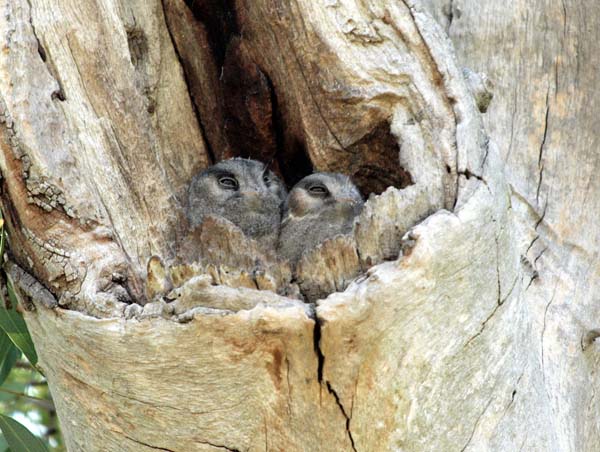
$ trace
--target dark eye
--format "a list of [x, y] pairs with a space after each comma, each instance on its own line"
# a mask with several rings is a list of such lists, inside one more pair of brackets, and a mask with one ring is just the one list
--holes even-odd
[[272, 180], [269, 175], [265, 174], [264, 176], [263, 174], [263, 182], [264, 182], [266, 186], [270, 186]]
[[234, 190], [238, 188], [238, 184], [237, 180], [233, 177], [229, 176], [220, 176], [218, 180], [219, 184], [224, 188]]
[[329, 192], [325, 186], [320, 184], [316, 184], [311, 186], [308, 188], [309, 193], [319, 196], [324, 196], [328, 194]]

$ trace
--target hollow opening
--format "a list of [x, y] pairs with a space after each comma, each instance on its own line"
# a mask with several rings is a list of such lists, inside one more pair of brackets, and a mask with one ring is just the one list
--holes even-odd
[[[318, 170], [343, 173], [350, 176], [365, 197], [373, 193], [380, 194], [390, 186], [401, 189], [413, 183], [412, 175], [399, 165], [399, 147], [396, 139], [390, 132], [388, 120], [384, 120], [377, 124], [361, 138], [341, 151], [338, 163], [325, 167], [319, 162], [312, 161], [305, 144], [306, 140], [301, 131], [302, 127], [294, 127], [288, 111], [292, 107], [281, 104], [287, 100], [282, 91], [285, 87], [278, 86], [267, 69], [259, 66], [254, 60], [241, 30], [234, 0], [186, 0], [186, 4], [195, 18], [206, 31], [207, 44], [219, 74], [218, 80], [224, 117], [221, 132], [228, 148], [226, 152], [215, 150], [217, 160], [233, 157], [251, 158], [270, 164], [271, 169], [283, 179], [289, 189], [304, 177]], [[201, 118], [201, 121], [209, 121], [215, 118]]]
[[[212, 150], [217, 161], [232, 157], [252, 158], [268, 164], [273, 171], [280, 176], [289, 190], [304, 177], [318, 171], [339, 172], [350, 177], [366, 199], [372, 194], [382, 195], [390, 186], [400, 190], [414, 183], [412, 175], [400, 165], [401, 149], [395, 136], [391, 133], [389, 119], [378, 116], [363, 134], [348, 144], [346, 137], [328, 150], [315, 149], [315, 139], [305, 131], [305, 125], [299, 118], [298, 99], [290, 98], [284, 77], [267, 64], [259, 64], [238, 24], [234, 0], [185, 0], [194, 18], [206, 30], [204, 48], [212, 58], [218, 78], [203, 77], [190, 72], [185, 74], [189, 92], [201, 93], [213, 86], [218, 104], [214, 118], [198, 109], [196, 113], [207, 142], [227, 145]], [[210, 276], [210, 284], [198, 286], [209, 293], [213, 285], [266, 290], [292, 298], [304, 296], [305, 301], [315, 302], [333, 292], [345, 290], [349, 283], [371, 266], [398, 256], [406, 225], [398, 226], [396, 215], [397, 192], [390, 190], [391, 196], [381, 195], [381, 201], [360, 218], [360, 229], [355, 222], [346, 237], [321, 243], [308, 251], [315, 252], [303, 261], [304, 274], [298, 275], [290, 265], [249, 243], [239, 229], [223, 223], [200, 224], [204, 228], [197, 231], [192, 227], [182, 226], [178, 236], [181, 242], [173, 245], [175, 256], [160, 256], [165, 261], [150, 269], [141, 278], [144, 289], [133, 287], [133, 278], [112, 277], [97, 291], [112, 295], [117, 303], [144, 298], [149, 301], [168, 298], [171, 291], [199, 276]], [[127, 41], [132, 64], [143, 77], [148, 60], [149, 44], [142, 29], [132, 28], [127, 30]], [[202, 71], [202, 65], [182, 64], [184, 71]], [[183, 52], [176, 48], [179, 59], [194, 58], [193, 52]], [[369, 247], [371, 242], [381, 251], [374, 253]], [[207, 80], [216, 83], [207, 87], [201, 84]], [[149, 103], [149, 112], [154, 113], [154, 104]], [[220, 137], [211, 141], [210, 132]], [[191, 250], [186, 260], [186, 247]], [[331, 262], [342, 262], [339, 267]], [[324, 158], [324, 152], [333, 153]]]
[[[300, 117], [299, 100], [287, 91], [286, 78], [274, 69], [270, 62], [262, 60], [256, 45], [241, 28], [243, 17], [232, 0], [187, 0], [186, 4], [192, 13], [189, 20], [195, 20], [203, 38], [201, 51], [210, 56], [218, 77], [212, 78], [220, 109], [220, 116], [198, 116], [208, 143], [225, 143], [224, 149], [213, 149], [216, 162], [233, 157], [248, 158], [264, 162], [280, 177], [289, 190], [304, 177], [316, 172], [342, 173], [350, 177], [365, 199], [372, 194], [380, 195], [390, 187], [402, 189], [414, 183], [412, 175], [400, 165], [401, 149], [395, 136], [391, 133], [389, 119], [383, 118], [373, 124], [350, 144], [338, 142], [326, 152], [315, 148], [315, 137], [311, 137]], [[262, 289], [293, 297], [304, 295], [305, 301], [314, 301], [336, 291], [344, 290], [348, 282], [369, 267], [399, 254], [403, 225], [393, 224], [397, 219], [381, 222], [377, 218], [392, 211], [397, 195], [393, 191], [362, 218], [360, 228], [352, 226], [343, 238], [321, 242], [313, 248], [305, 243], [310, 233], [303, 234], [303, 248], [308, 247], [311, 255], [294, 264], [283, 257], [280, 239], [274, 256], [257, 249], [234, 224], [218, 219], [196, 223], [180, 248], [179, 263], [202, 262], [203, 271], [211, 273], [212, 284]], [[206, 85], [194, 90], [194, 81], [212, 79], [198, 74], [185, 73], [190, 92], [206, 90]], [[194, 52], [177, 50], [180, 59], [194, 58]], [[377, 242], [380, 252], [368, 250], [367, 242]], [[198, 70], [196, 66], [182, 61], [184, 71]], [[335, 261], [345, 263], [340, 269], [330, 263]], [[323, 128], [329, 127], [323, 118]], [[361, 246], [366, 254], [361, 256]]]
[[128, 28], [126, 31], [130, 58], [133, 65], [136, 69], [143, 63], [146, 58], [148, 51], [148, 46], [147, 37], [141, 28]]
[[208, 43], [218, 68], [223, 66], [227, 49], [230, 41], [234, 35], [239, 34], [234, 3], [234, 0], [185, 0], [186, 5], [190, 8], [195, 18], [205, 26], [208, 37]]

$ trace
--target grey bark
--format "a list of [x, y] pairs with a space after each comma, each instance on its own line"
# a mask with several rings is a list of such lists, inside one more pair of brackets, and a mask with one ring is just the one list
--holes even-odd
[[[459, 0], [449, 2], [429, 1], [430, 10], [447, 29], [455, 47], [460, 63], [488, 75], [495, 87], [495, 96], [484, 121], [493, 141], [497, 143], [510, 185], [513, 210], [519, 214], [520, 239], [526, 243], [526, 256], [533, 265], [537, 276], [525, 293], [530, 318], [527, 324], [535, 349], [544, 396], [540, 401], [540, 408], [552, 413], [545, 422], [555, 437], [546, 450], [596, 450], [600, 446], [597, 395], [600, 383], [598, 376], [598, 334], [600, 274], [598, 259], [600, 200], [600, 180], [598, 176], [598, 129], [600, 118], [594, 99], [600, 77], [596, 68], [599, 62], [596, 45], [599, 35], [600, 10], [591, 2], [552, 1], [548, 2], [472, 2]], [[531, 432], [522, 450], [534, 449]]]
[[[600, 442], [598, 387], [598, 232], [600, 184], [593, 176], [599, 159], [594, 154], [596, 116], [586, 108], [596, 83], [592, 28], [597, 12], [560, 2], [544, 8], [529, 2], [426, 2], [442, 27], [416, 2], [334, 0], [325, 2], [259, 0], [230, 2], [236, 24], [205, 14], [212, 2], [149, 1], [0, 1], [0, 60], [2, 205], [10, 235], [10, 263], [5, 267], [27, 311], [26, 319], [50, 383], [69, 450], [458, 450], [594, 451]], [[351, 236], [322, 246], [304, 259], [304, 285], [329, 295], [313, 307], [293, 298], [289, 269], [244, 243], [235, 228], [215, 222], [196, 232], [185, 225], [183, 193], [192, 176], [215, 158], [241, 154], [264, 158], [275, 155], [277, 169], [291, 183], [289, 163], [307, 160], [316, 169], [350, 173], [371, 196]], [[482, 119], [482, 98], [468, 91], [480, 83], [463, 75], [462, 65], [487, 74], [495, 86], [494, 99]], [[184, 262], [196, 251], [192, 243], [203, 233], [236, 253], [233, 258], [203, 250], [196, 263]], [[333, 254], [342, 265], [329, 266]], [[261, 273], [250, 265], [260, 259]]]

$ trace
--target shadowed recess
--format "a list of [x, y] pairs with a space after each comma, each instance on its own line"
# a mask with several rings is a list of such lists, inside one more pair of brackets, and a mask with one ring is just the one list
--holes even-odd
[[221, 73], [221, 82], [223, 86], [225, 110], [226, 115], [224, 129], [227, 141], [237, 156], [248, 157], [267, 162], [271, 161], [277, 150], [273, 119], [273, 106], [277, 107], [272, 100], [272, 87], [267, 77], [250, 58], [241, 39], [237, 36], [232, 38], [228, 46], [223, 67]]
[[238, 29], [235, 12], [234, 0], [185, 0], [185, 2], [191, 10], [197, 20], [203, 23], [206, 29], [209, 43], [211, 49], [217, 65], [222, 66], [224, 62], [227, 47], [233, 35], [238, 33]]
[[365, 195], [372, 193], [381, 194], [389, 185], [401, 189], [413, 184], [411, 174], [400, 166], [399, 159], [400, 148], [395, 137], [391, 134], [388, 122], [384, 121], [380, 123], [361, 139], [348, 148], [354, 157], [345, 171], [353, 180]]
[[[285, 115], [286, 107], [281, 105], [280, 100], [284, 98], [282, 91], [285, 87], [278, 86], [265, 68], [260, 67], [252, 57], [252, 52], [239, 29], [234, 0], [184, 0], [198, 25], [206, 31], [204, 35], [218, 75], [215, 88], [222, 117], [200, 117], [212, 143], [221, 143], [222, 149], [212, 149], [217, 160], [234, 156], [257, 159], [269, 164], [271, 169], [284, 179], [289, 188], [305, 176], [317, 170], [346, 173], [352, 178], [364, 196], [382, 193], [389, 186], [403, 188], [413, 183], [411, 175], [399, 164], [399, 148], [396, 138], [391, 134], [387, 120], [383, 120], [356, 142], [348, 146], [335, 167], [323, 168], [320, 162], [311, 161], [300, 129], [289, 123], [290, 119]], [[199, 69], [185, 62], [186, 55], [194, 55], [186, 48], [187, 52], [178, 52], [182, 58], [187, 81], [202, 80], [196, 75], [187, 72]], [[217, 139], [213, 138], [215, 134], [221, 135]], [[195, 99], [201, 99], [196, 92]], [[217, 121], [221, 124], [208, 124]], [[194, 85], [189, 88], [194, 92]]]

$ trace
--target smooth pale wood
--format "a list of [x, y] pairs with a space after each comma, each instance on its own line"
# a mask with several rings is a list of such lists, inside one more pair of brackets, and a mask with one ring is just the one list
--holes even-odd
[[[593, 451], [600, 439], [595, 391], [598, 387], [598, 264], [594, 254], [599, 206], [592, 114], [585, 111], [594, 86], [593, 57], [585, 64], [573, 57], [578, 42], [590, 54], [589, 28], [561, 19], [558, 1], [549, 8], [471, 3], [462, 34], [454, 37], [460, 52], [498, 66], [497, 81], [482, 63], [471, 68], [491, 75], [497, 89], [486, 119], [494, 139], [490, 142], [449, 40], [422, 7], [414, 1], [237, 1], [233, 6], [243, 34], [244, 55], [268, 75], [277, 99], [285, 146], [300, 142], [316, 168], [360, 173], [362, 165], [380, 166], [398, 156], [396, 182], [406, 170], [413, 184], [402, 190], [390, 190], [370, 200], [354, 231], [362, 269], [380, 261], [343, 291], [318, 302], [315, 311], [302, 302], [267, 292], [216, 286], [196, 275], [169, 293], [177, 301], [125, 306], [123, 291], [142, 304], [148, 258], [154, 255], [169, 265], [186, 233], [181, 197], [192, 174], [210, 161], [159, 2], [51, 2], [1, 2], [0, 35], [5, 50], [0, 56], [2, 202], [11, 236], [11, 250], [23, 270], [8, 272], [19, 292], [37, 308], [25, 315], [53, 392], [69, 450], [524, 450]], [[542, 42], [558, 52], [558, 40], [569, 59], [535, 65]], [[509, 48], [524, 32], [532, 44], [516, 59]], [[522, 30], [516, 24], [529, 11], [536, 26]], [[574, 152], [578, 159], [558, 161], [558, 150]], [[548, 92], [549, 75], [567, 71]], [[581, 113], [584, 122], [566, 121], [573, 108]], [[203, 37], [175, 37], [177, 46]], [[448, 7], [465, 11], [465, 2], [453, 1]], [[585, 188], [579, 196], [566, 189], [581, 184]], [[49, 288], [64, 307], [54, 309]], [[505, 93], [528, 93], [503, 100]], [[505, 45], [499, 58], [494, 46]]]
[[298, 302], [294, 305], [275, 308], [260, 305], [253, 310], [230, 314], [217, 311], [196, 314], [191, 322], [183, 324], [164, 319], [126, 320], [121, 319], [95, 320], [72, 311], [38, 311], [27, 316], [38, 351], [44, 358], [44, 366], [53, 389], [68, 450], [94, 451], [107, 450], [132, 451], [159, 450], [289, 450], [294, 446], [316, 451], [328, 444], [330, 449], [350, 450], [349, 440], [345, 433], [345, 420], [334, 399], [317, 381], [318, 361], [313, 346], [313, 321], [307, 314], [305, 306]]
[[[332, 295], [318, 304], [317, 314], [321, 322], [321, 349], [325, 357], [323, 379], [330, 384], [350, 418], [350, 427], [357, 450], [460, 450], [480, 447], [486, 437], [494, 437], [495, 445], [491, 450], [517, 450], [516, 434], [529, 431], [537, 440], [534, 450], [551, 450], [554, 432], [544, 421], [550, 411], [529, 415], [545, 396], [533, 390], [542, 386], [539, 363], [532, 361], [536, 345], [527, 343], [527, 310], [522, 293], [528, 280], [522, 269], [507, 186], [499, 180], [501, 176], [496, 158], [488, 155], [496, 161], [483, 173], [486, 183], [478, 182], [474, 195], [455, 212], [439, 211], [411, 230], [410, 243], [401, 259], [370, 269], [366, 281], [353, 285], [345, 293]], [[532, 391], [512, 406], [513, 391], [525, 380]], [[473, 426], [480, 426], [475, 437]]]
[[[429, 0], [430, 10], [447, 29], [455, 47], [460, 64], [486, 73], [494, 85], [495, 96], [484, 119], [492, 139], [498, 144], [499, 152], [507, 167], [507, 178], [511, 186], [513, 211], [518, 214], [520, 248], [538, 276], [524, 292], [524, 301], [529, 307], [530, 319], [526, 327], [530, 332], [530, 340], [537, 345], [534, 356], [539, 363], [543, 381], [539, 410], [554, 413], [543, 420], [555, 432], [555, 440], [548, 450], [565, 451], [592, 451], [598, 449], [600, 442], [600, 407], [597, 396], [600, 389], [598, 336], [600, 317], [600, 264], [598, 257], [600, 238], [600, 186], [598, 153], [600, 118], [596, 107], [597, 89], [600, 79], [597, 43], [600, 36], [600, 10], [592, 3], [560, 0], [500, 2], [489, 0], [478, 2]], [[518, 435], [525, 451], [537, 447], [532, 432], [521, 431]], [[497, 443], [488, 438], [483, 447], [492, 448]], [[452, 11], [452, 21], [445, 13]]]

